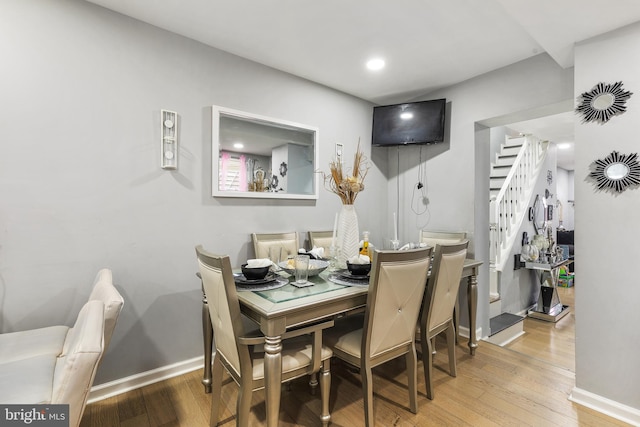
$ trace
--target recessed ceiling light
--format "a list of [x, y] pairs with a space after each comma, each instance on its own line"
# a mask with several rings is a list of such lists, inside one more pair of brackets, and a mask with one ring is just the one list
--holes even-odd
[[237, 149], [241, 149], [245, 147], [244, 146], [242, 143], [237, 142], [233, 144], [233, 147]]
[[562, 150], [567, 149], [569, 149], [571, 147], [571, 143], [559, 143], [558, 145], [557, 143], [557, 148]]
[[385, 62], [384, 60], [379, 58], [375, 58], [368, 61], [366, 65], [369, 70], [376, 71], [381, 69], [385, 67]]

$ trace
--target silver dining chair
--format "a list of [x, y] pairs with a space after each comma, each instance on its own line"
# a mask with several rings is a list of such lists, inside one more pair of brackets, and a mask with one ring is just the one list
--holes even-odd
[[335, 327], [325, 331], [325, 344], [332, 348], [335, 356], [354, 366], [359, 367], [362, 379], [365, 411], [365, 425], [374, 425], [372, 368], [401, 356], [405, 356], [408, 376], [409, 407], [412, 413], [417, 413], [417, 360], [414, 336], [426, 285], [431, 257], [431, 247], [405, 251], [374, 251], [366, 308], [364, 316], [348, 316], [341, 321], [336, 321]]
[[313, 249], [315, 247], [321, 247], [324, 249], [324, 253], [328, 256], [330, 252], [330, 248], [332, 244], [333, 233], [330, 229], [329, 231], [308, 231], [309, 249]]
[[456, 326], [454, 322], [454, 309], [456, 304], [463, 267], [469, 242], [466, 240], [460, 243], [436, 244], [432, 268], [424, 298], [423, 306], [419, 324], [422, 359], [423, 360], [427, 398], [433, 399], [432, 368], [435, 337], [442, 332], [446, 333], [449, 361], [449, 374], [454, 377], [457, 375], [455, 350], [456, 342]]
[[[215, 349], [212, 372], [212, 400], [210, 426], [218, 425], [218, 416], [221, 399], [222, 374], [224, 368], [240, 388], [236, 404], [236, 425], [247, 427], [252, 397], [252, 392], [265, 387], [263, 346], [265, 342], [265, 337], [258, 333], [247, 334], [243, 325], [238, 298], [229, 257], [216, 255], [206, 252], [201, 246], [197, 246], [196, 251], [200, 273], [207, 301], [214, 333]], [[330, 349], [322, 345], [322, 330], [333, 326], [333, 320], [295, 329], [283, 335], [282, 362], [282, 383], [299, 377], [313, 375], [320, 371], [321, 411], [321, 420], [324, 426], [329, 424], [330, 360], [332, 353]]]
[[[444, 231], [424, 230], [420, 230], [419, 235], [419, 243], [425, 243], [433, 248], [438, 244], [442, 244], [459, 243], [465, 241], [467, 237], [467, 233], [463, 231]], [[458, 326], [459, 324], [459, 305], [456, 301], [454, 322], [456, 327], [456, 344], [459, 340]], [[435, 254], [434, 250], [433, 254]]]
[[[296, 232], [288, 232], [284, 233], [251, 233], [254, 250], [255, 258], [271, 258], [270, 253], [270, 247], [281, 247], [283, 252], [280, 257], [280, 261], [286, 260], [287, 256], [292, 256], [297, 254], [300, 247], [298, 233]], [[277, 262], [277, 260], [272, 259], [272, 261]]]

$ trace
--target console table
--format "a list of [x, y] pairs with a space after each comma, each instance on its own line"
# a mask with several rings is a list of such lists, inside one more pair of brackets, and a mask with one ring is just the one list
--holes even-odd
[[528, 311], [528, 316], [534, 318], [547, 321], [556, 322], [569, 313], [569, 306], [563, 305], [560, 300], [557, 290], [560, 267], [573, 263], [573, 259], [567, 259], [553, 263], [525, 262], [525, 268], [535, 271], [540, 284], [540, 290], [537, 303], [533, 308]]

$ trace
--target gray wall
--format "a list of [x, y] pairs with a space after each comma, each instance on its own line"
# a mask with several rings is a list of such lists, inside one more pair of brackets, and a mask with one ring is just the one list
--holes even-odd
[[640, 209], [639, 189], [635, 188], [616, 194], [597, 190], [587, 178], [593, 161], [604, 158], [614, 150], [624, 154], [638, 153], [638, 125], [640, 118], [640, 23], [625, 28], [580, 44], [576, 49], [575, 72], [575, 96], [590, 90], [599, 82], [610, 83], [622, 81], [624, 89], [634, 93], [627, 103], [627, 113], [612, 118], [607, 124], [581, 123], [579, 116], [575, 120], [575, 195], [576, 201], [575, 222], [576, 293], [576, 386], [581, 389], [640, 410], [640, 366], [637, 362], [638, 343], [640, 339], [638, 300], [640, 302], [640, 288], [634, 266], [638, 261], [638, 252], [634, 244], [640, 237], [637, 214]]
[[[351, 160], [358, 140], [370, 158], [371, 104], [231, 55], [80, 0], [4, 0], [0, 17], [0, 77], [2, 141], [0, 164], [0, 327], [1, 333], [55, 324], [71, 324], [88, 296], [95, 273], [104, 266], [113, 269], [115, 282], [126, 302], [108, 352], [99, 370], [96, 385], [202, 355], [200, 284], [196, 277], [195, 244], [202, 244], [211, 251], [229, 254], [234, 266], [253, 255], [249, 236], [252, 231], [270, 232], [296, 230], [306, 236], [307, 229], [332, 229], [334, 216], [341, 206], [338, 197], [322, 189], [318, 201], [264, 201], [211, 198], [210, 105], [214, 104], [320, 127], [320, 168], [327, 171], [337, 141], [344, 144], [345, 161]], [[372, 162], [365, 189], [356, 204], [362, 229], [370, 230], [375, 245], [386, 223], [386, 157]], [[178, 111], [180, 126], [179, 171], [172, 172], [159, 169], [160, 108]]]
[[[418, 174], [419, 148], [400, 149], [400, 173], [395, 172], [397, 159], [394, 151], [389, 152], [389, 169], [393, 172], [389, 184], [390, 209], [395, 210], [394, 192], [399, 188], [400, 212], [400, 240], [416, 241], [420, 227], [436, 230], [466, 230], [471, 238], [471, 251], [476, 258], [485, 261], [479, 277], [478, 327], [482, 328], [482, 335], [487, 335], [489, 330], [489, 282], [488, 275], [489, 243], [489, 175], [490, 137], [487, 127], [501, 126], [528, 118], [532, 118], [547, 106], [551, 106], [573, 98], [573, 69], [563, 70], [546, 53], [424, 96], [418, 99], [446, 98], [450, 105], [450, 133], [445, 143], [423, 149], [423, 166], [425, 170], [428, 205], [428, 212], [418, 216], [410, 209]], [[468, 326], [467, 313], [463, 310], [461, 323]], [[461, 289], [462, 307], [466, 307], [466, 294]]]
[[[563, 224], [566, 230], [574, 230], [574, 217], [575, 209], [573, 201], [574, 201], [574, 180], [575, 174], [573, 170], [569, 171], [561, 168], [557, 168], [557, 199], [562, 203], [562, 218]], [[557, 225], [560, 218], [560, 214], [559, 211], [554, 219]]]

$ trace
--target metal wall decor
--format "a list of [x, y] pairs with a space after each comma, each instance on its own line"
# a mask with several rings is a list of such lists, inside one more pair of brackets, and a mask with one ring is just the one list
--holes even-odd
[[600, 82], [591, 91], [582, 93], [579, 98], [580, 102], [575, 111], [583, 115], [583, 122], [599, 122], [602, 124], [608, 122], [611, 117], [624, 113], [626, 110], [626, 102], [633, 93], [622, 89], [623, 82], [617, 82], [613, 84], [607, 84]]
[[619, 193], [631, 186], [640, 185], [640, 166], [637, 153], [626, 155], [619, 154], [616, 150], [603, 159], [598, 159], [592, 163], [592, 172], [590, 172], [589, 177], [595, 180], [595, 184], [599, 190], [611, 190]]
[[177, 169], [178, 156], [178, 131], [177, 112], [166, 110], [161, 110], [161, 168], [164, 169], [173, 170]]

